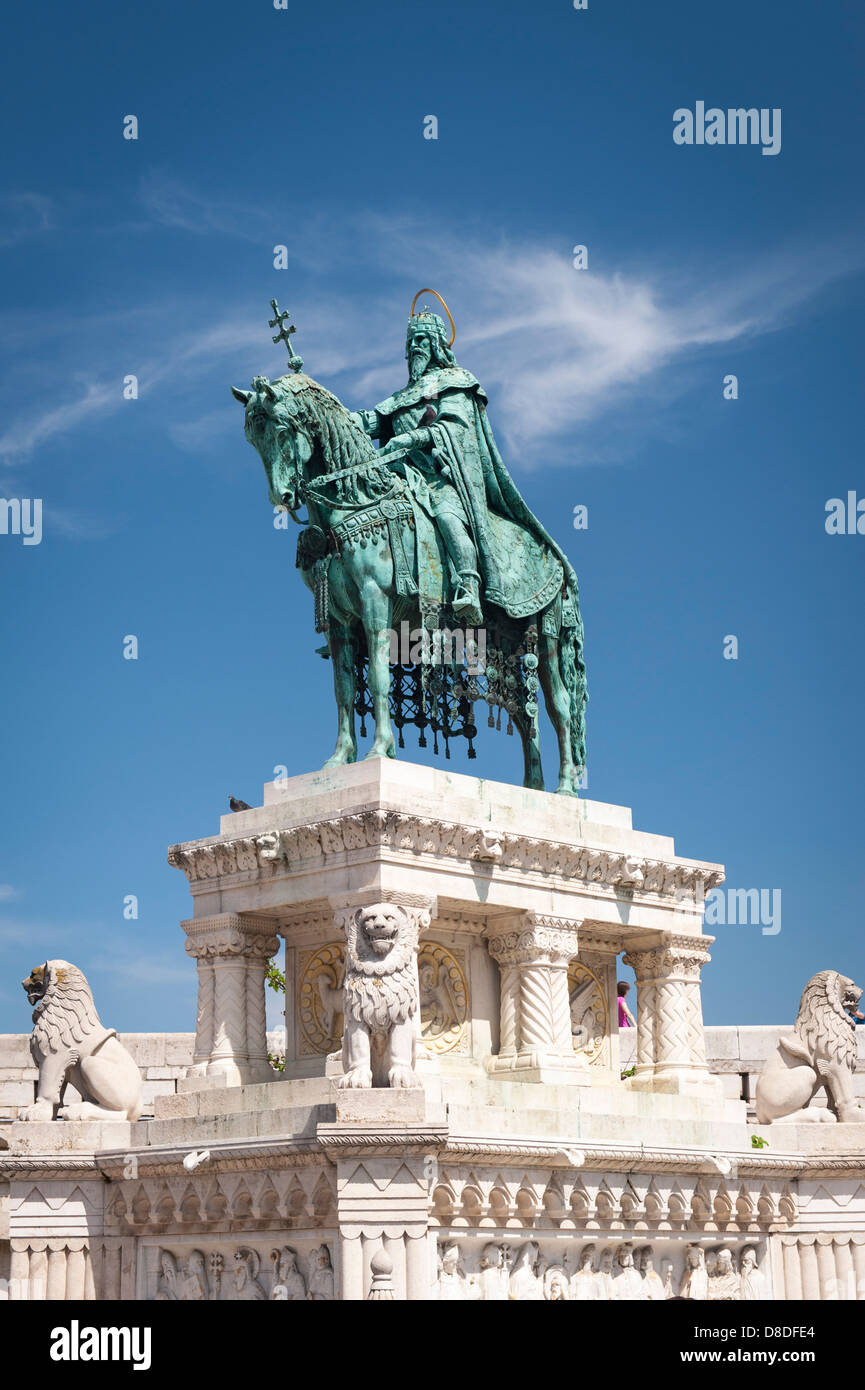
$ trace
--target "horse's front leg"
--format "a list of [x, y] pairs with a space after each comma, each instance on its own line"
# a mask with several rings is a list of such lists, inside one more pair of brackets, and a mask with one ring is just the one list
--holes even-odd
[[557, 735], [560, 759], [558, 794], [577, 796], [576, 784], [578, 769], [574, 762], [571, 742], [570, 697], [559, 668], [559, 644], [556, 638], [542, 633], [539, 648], [539, 674], [547, 709]]
[[390, 721], [389, 707], [392, 606], [390, 598], [376, 582], [370, 580], [362, 586], [362, 619], [366, 636], [369, 655], [368, 683], [373, 705], [375, 728], [374, 742], [366, 758], [395, 757], [395, 741]]
[[338, 714], [338, 734], [334, 752], [324, 765], [325, 769], [357, 761], [357, 747], [355, 728], [355, 704], [356, 692], [355, 647], [351, 628], [332, 622], [328, 633], [330, 652], [333, 665], [334, 688]]

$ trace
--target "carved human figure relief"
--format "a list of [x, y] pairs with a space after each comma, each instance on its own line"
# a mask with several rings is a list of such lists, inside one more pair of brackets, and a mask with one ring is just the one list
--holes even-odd
[[650, 1301], [664, 1301], [668, 1296], [665, 1291], [664, 1281], [654, 1268], [654, 1253], [652, 1245], [646, 1245], [638, 1253], [638, 1263], [645, 1290], [645, 1298]]
[[[101, 1024], [86, 977], [75, 965], [63, 960], [50, 960], [34, 968], [22, 984], [33, 1010], [30, 1052], [39, 1073], [36, 1101], [19, 1112], [19, 1121], [74, 1120], [138, 1120], [142, 1106], [142, 1077], [137, 1065], [114, 1031]], [[66, 1106], [62, 1103], [67, 1084], [73, 1085], [83, 1100]]]
[[312, 1257], [308, 1296], [310, 1301], [333, 1301], [335, 1294], [335, 1282], [330, 1249], [326, 1244], [322, 1244], [313, 1253]]
[[756, 1247], [747, 1245], [743, 1250], [741, 1256], [739, 1282], [739, 1298], [744, 1301], [765, 1300], [770, 1298], [767, 1281], [758, 1268], [758, 1257]]
[[419, 929], [429, 924], [430, 915], [427, 910], [382, 903], [345, 912], [346, 959], [343, 989], [345, 1022], [342, 1055], [344, 1074], [340, 1079], [339, 1086], [365, 1088], [373, 1086], [412, 1087], [421, 1085], [413, 1066], [422, 1044], [419, 1033], [419, 994], [416, 954]]
[[545, 1301], [569, 1301], [570, 1297], [567, 1274], [562, 1265], [555, 1264], [548, 1267], [544, 1275], [543, 1288]]
[[670, 1299], [674, 1297], [674, 1289], [673, 1278], [674, 1264], [672, 1260], [668, 1258], [664, 1258], [661, 1262], [661, 1277], [663, 1281], [664, 1293], [664, 1299]]
[[599, 1267], [596, 1278], [598, 1291], [597, 1297], [603, 1300], [610, 1300], [614, 1298], [612, 1269], [613, 1265], [614, 1251], [612, 1247], [608, 1247], [601, 1251]]
[[159, 1250], [159, 1282], [154, 1301], [177, 1301], [179, 1297], [178, 1290], [178, 1275], [176, 1259], [172, 1253], [166, 1250]]
[[508, 1276], [503, 1248], [496, 1244], [490, 1243], [485, 1246], [481, 1255], [479, 1281], [483, 1301], [506, 1301], [508, 1297]]
[[461, 1301], [466, 1299], [466, 1278], [461, 1263], [461, 1251], [459, 1245], [451, 1242], [439, 1247], [439, 1270], [435, 1296], [440, 1301]]
[[680, 1295], [694, 1300], [708, 1300], [708, 1276], [706, 1268], [705, 1257], [702, 1247], [695, 1245], [687, 1245], [685, 1253], [685, 1267], [680, 1289]]
[[538, 1245], [533, 1241], [528, 1241], [520, 1247], [510, 1273], [509, 1284], [509, 1299], [520, 1301], [538, 1301], [543, 1299], [543, 1286], [537, 1270], [540, 1254]]
[[581, 1248], [578, 1257], [578, 1267], [571, 1280], [571, 1301], [597, 1301], [601, 1296], [598, 1278], [594, 1266], [594, 1260], [596, 1252], [596, 1246], [590, 1243]]
[[187, 1257], [185, 1267], [183, 1300], [188, 1301], [208, 1301], [210, 1296], [205, 1257], [201, 1250], [192, 1250]]
[[287, 1246], [280, 1249], [274, 1249], [270, 1256], [274, 1272], [272, 1298], [281, 1301], [306, 1301], [307, 1295], [306, 1282], [298, 1267], [298, 1259], [297, 1250]]
[[247, 1247], [239, 1247], [234, 1254], [234, 1280], [235, 1296], [238, 1301], [267, 1301], [267, 1296], [265, 1290], [258, 1278], [260, 1267], [260, 1257], [257, 1252]]
[[716, 1301], [736, 1301], [740, 1298], [739, 1275], [734, 1266], [733, 1253], [728, 1247], [721, 1247], [716, 1253], [715, 1268], [709, 1280], [708, 1295], [709, 1300]]
[[634, 1263], [633, 1247], [628, 1243], [623, 1243], [616, 1249], [613, 1276], [613, 1298], [618, 1301], [644, 1301], [647, 1296], [642, 1277]]

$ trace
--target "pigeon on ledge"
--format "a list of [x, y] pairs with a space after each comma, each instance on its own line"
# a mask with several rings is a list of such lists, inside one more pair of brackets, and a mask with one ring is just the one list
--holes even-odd
[[230, 810], [233, 812], [240, 812], [252, 809], [249, 804], [242, 800], [238, 800], [234, 796], [230, 796], [229, 800]]

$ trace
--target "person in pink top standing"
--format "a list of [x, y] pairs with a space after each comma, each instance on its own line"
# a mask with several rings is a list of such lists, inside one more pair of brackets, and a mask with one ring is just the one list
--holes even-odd
[[636, 1021], [627, 1005], [625, 996], [627, 995], [630, 989], [630, 982], [621, 981], [617, 983], [618, 1006], [618, 1028], [628, 1028], [636, 1026]]

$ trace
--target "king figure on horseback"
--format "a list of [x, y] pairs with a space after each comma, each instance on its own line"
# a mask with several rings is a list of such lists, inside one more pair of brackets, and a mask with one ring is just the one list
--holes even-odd
[[[408, 385], [370, 410], [350, 412], [326, 388], [301, 371], [303, 362], [288, 345], [294, 328], [272, 300], [274, 340], [286, 342], [292, 375], [254, 378], [250, 390], [231, 389], [245, 408], [245, 433], [263, 459], [272, 503], [291, 512], [305, 503], [309, 514], [298, 541], [297, 566], [315, 597], [316, 630], [326, 633], [338, 711], [338, 743], [326, 767], [356, 760], [355, 715], [372, 712], [376, 731], [368, 757], [395, 757], [394, 725], [416, 724], [422, 745], [428, 728], [448, 746], [448, 738], [466, 736], [473, 758], [474, 710], [482, 701], [505, 712], [523, 743], [526, 787], [542, 787], [537, 694], [540, 685], [559, 743], [559, 792], [575, 796], [585, 762], [585, 671], [577, 578], [566, 556], [525, 504], [500, 457], [486, 414], [487, 397], [476, 379], [454, 361], [454, 319], [436, 291], [422, 290], [412, 304], [406, 339]], [[482, 678], [456, 661], [435, 673], [424, 656], [419, 665], [390, 667], [390, 638], [397, 620], [434, 631], [453, 621], [468, 629], [484, 628], [489, 659]], [[427, 309], [414, 313], [419, 296], [436, 293], [449, 322]]]

